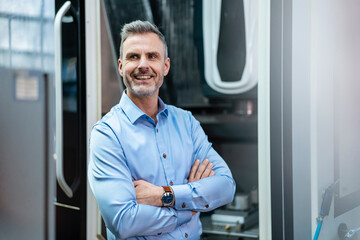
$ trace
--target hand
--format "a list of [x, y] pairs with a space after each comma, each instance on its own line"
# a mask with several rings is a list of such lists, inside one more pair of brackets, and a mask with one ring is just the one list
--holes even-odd
[[188, 182], [193, 182], [207, 177], [214, 176], [215, 174], [215, 173], [212, 169], [214, 165], [212, 164], [214, 163], [210, 163], [208, 159], [205, 159], [200, 166], [200, 161], [198, 158], [194, 163], [194, 164], [190, 172]]
[[136, 192], [136, 199], [139, 205], [140, 204], [144, 204], [154, 206], [158, 206], [158, 207], [162, 206], [162, 202], [161, 199], [164, 192], [163, 188], [152, 184], [146, 181], [142, 180], [133, 181], [133, 182]]
[[[214, 163], [210, 163], [208, 159], [205, 159], [202, 163], [200, 166], [200, 160], [198, 158], [194, 163], [194, 164], [190, 172], [188, 182], [192, 182], [208, 177], [216, 175], [214, 174], [216, 173], [212, 170], [213, 164]], [[194, 216], [197, 212], [198, 211], [192, 211], [192, 216]]]

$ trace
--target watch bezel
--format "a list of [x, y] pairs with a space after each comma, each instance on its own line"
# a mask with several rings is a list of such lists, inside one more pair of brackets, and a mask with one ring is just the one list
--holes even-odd
[[171, 191], [167, 191], [164, 189], [165, 192], [164, 193], [162, 197], [162, 202], [163, 206], [171, 206], [171, 204], [172, 204], [174, 200], [174, 196], [172, 192]]

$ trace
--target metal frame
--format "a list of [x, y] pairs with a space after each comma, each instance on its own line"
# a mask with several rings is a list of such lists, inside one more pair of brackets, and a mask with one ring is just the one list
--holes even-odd
[[312, 234], [311, 227], [316, 221], [311, 215], [311, 192], [312, 188], [311, 179], [311, 149], [313, 149], [313, 139], [311, 139], [311, 134], [313, 130], [311, 126], [311, 120], [312, 116], [311, 107], [313, 103], [311, 99], [311, 93], [313, 90], [311, 87], [311, 72], [313, 60], [311, 47], [313, 46], [311, 41], [312, 33], [312, 27], [314, 23], [311, 20], [312, 6], [312, 0], [293, 0], [292, 5], [293, 12], [292, 17], [292, 96], [292, 142], [293, 194], [293, 230], [294, 240], [311, 239]]
[[271, 206], [271, 184], [270, 141], [270, 74], [269, 76], [270, 68], [270, 0], [264, 0], [259, 2], [260, 8], [258, 9], [259, 13], [262, 17], [259, 23], [259, 33], [261, 41], [258, 51], [259, 53], [259, 71], [258, 75], [259, 79], [258, 84], [258, 132], [258, 176], [259, 198], [259, 239], [266, 239], [270, 240], [272, 235], [271, 222], [271, 217], [272, 213]]
[[292, 133], [292, 38], [292, 0], [271, 0], [270, 19], [271, 24], [270, 31], [270, 131], [271, 165], [271, 194], [272, 222], [277, 224], [272, 224], [272, 239], [281, 240], [290, 239], [294, 239], [293, 212], [293, 196]]
[[[94, 0], [90, 0], [85, 2], [85, 16], [86, 24], [85, 28], [86, 54], [88, 61], [86, 61], [86, 77], [87, 81], [86, 90], [87, 96], [86, 100], [87, 118], [87, 124], [86, 128], [87, 135], [87, 139], [89, 139], [92, 127], [101, 117], [101, 46], [100, 13], [100, 1]], [[87, 238], [88, 240], [101, 239], [101, 217], [94, 197], [88, 183], [87, 184]], [[87, 144], [87, 159], [89, 159], [89, 147]]]

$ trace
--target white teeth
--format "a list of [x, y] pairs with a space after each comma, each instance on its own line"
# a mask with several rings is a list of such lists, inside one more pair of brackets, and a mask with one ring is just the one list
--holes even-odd
[[141, 79], [141, 80], [145, 79], [149, 79], [152, 77], [150, 76], [136, 76], [137, 79]]

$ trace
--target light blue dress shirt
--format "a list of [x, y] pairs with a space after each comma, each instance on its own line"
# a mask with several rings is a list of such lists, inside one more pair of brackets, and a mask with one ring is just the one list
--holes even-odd
[[[110, 112], [94, 125], [90, 140], [90, 160], [88, 170], [89, 183], [96, 199], [107, 228], [108, 239], [199, 239], [202, 232], [202, 227], [199, 217], [201, 211], [209, 211], [226, 204], [232, 201], [235, 191], [235, 184], [230, 171], [225, 162], [212, 147], [199, 123], [190, 112], [165, 104], [159, 97], [159, 110], [157, 116], [157, 124], [131, 101], [124, 91], [119, 104], [113, 107]], [[137, 203], [135, 190], [132, 180], [145, 180], [157, 186], [171, 186], [175, 196], [175, 207], [156, 207]], [[196, 159], [204, 160], [207, 157], [214, 165], [215, 176], [205, 178], [195, 182], [188, 183], [189, 173]], [[192, 210], [199, 212], [192, 216]]]

